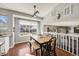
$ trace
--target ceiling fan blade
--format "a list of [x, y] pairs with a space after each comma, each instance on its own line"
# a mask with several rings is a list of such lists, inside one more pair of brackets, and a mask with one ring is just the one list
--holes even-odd
[[37, 13], [35, 14], [39, 13], [38, 9], [35, 13]]
[[38, 9], [35, 13], [34, 11], [33, 17], [32, 15], [33, 18], [37, 13], [39, 13]]

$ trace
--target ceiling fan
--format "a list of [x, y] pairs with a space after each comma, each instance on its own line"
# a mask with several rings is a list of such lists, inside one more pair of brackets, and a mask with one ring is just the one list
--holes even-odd
[[33, 7], [34, 8], [34, 12], [32, 16], [33, 17], [37, 15], [38, 13], [39, 15], [39, 11], [37, 9], [35, 4]]

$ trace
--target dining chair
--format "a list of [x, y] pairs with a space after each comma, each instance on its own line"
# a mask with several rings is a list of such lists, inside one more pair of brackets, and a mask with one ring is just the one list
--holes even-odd
[[56, 48], [56, 37], [53, 37], [51, 41], [51, 54], [53, 50], [54, 56], [56, 56], [56, 50], [55, 52]]
[[[56, 45], [56, 38], [54, 37], [52, 37], [49, 42], [49, 43], [43, 46], [44, 48], [44, 54], [48, 56], [54, 55], [55, 57], [56, 55], [55, 49]], [[54, 54], [53, 55], [53, 53], [54, 53]]]
[[30, 51], [33, 52], [35, 51], [36, 53], [36, 57], [37, 55], [38, 50], [40, 50], [40, 46], [31, 36], [30, 38]]

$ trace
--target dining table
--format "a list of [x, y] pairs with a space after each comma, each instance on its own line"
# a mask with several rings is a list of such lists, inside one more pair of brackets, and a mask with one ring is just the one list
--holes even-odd
[[44, 36], [38, 36], [40, 35], [33, 36], [32, 34], [31, 39], [32, 39], [36, 41], [40, 46], [41, 50], [41, 55], [42, 57], [43, 53], [42, 54], [43, 50], [42, 48], [44, 44], [48, 44], [52, 38], [51, 36], [46, 36], [48, 35]]

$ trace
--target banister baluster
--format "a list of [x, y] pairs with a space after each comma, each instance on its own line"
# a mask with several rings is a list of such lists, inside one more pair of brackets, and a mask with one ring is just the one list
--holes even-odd
[[78, 55], [78, 49], [79, 51], [78, 46], [78, 39], [79, 37], [76, 37], [76, 43], [77, 41], [76, 46], [77, 44], [76, 49], [76, 55]]
[[72, 52], [74, 55], [74, 36], [72, 36]]
[[67, 50], [67, 35], [65, 36], [66, 44], [66, 52]]
[[63, 51], [64, 49], [64, 36], [63, 38]]
[[56, 42], [58, 42], [57, 45], [59, 48], [59, 34], [57, 38], [58, 41]]
[[68, 36], [69, 38], [69, 48], [68, 46], [69, 49], [69, 53], [70, 51], [70, 36]]

